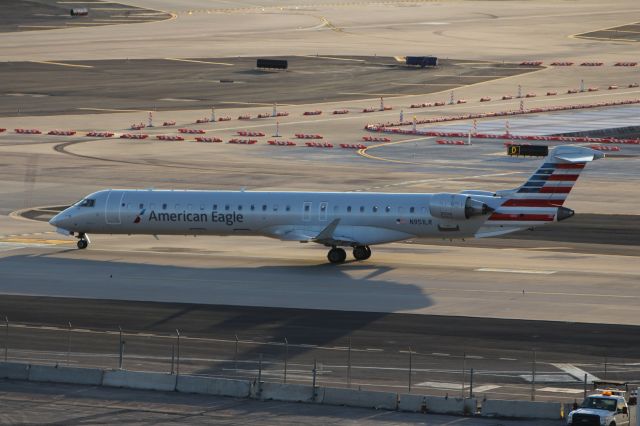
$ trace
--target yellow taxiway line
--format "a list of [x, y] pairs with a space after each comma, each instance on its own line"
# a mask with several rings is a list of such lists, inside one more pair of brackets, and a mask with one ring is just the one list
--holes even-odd
[[221, 62], [202, 61], [200, 60], [183, 59], [177, 58], [163, 58], [166, 60], [173, 61], [188, 62], [195, 63], [210, 64], [217, 65], [230, 66], [234, 66], [234, 64]]
[[35, 63], [53, 65], [82, 68], [93, 68], [95, 67], [89, 65], [71, 64], [59, 62], [47, 61], [37, 61], [33, 60], [29, 62]]

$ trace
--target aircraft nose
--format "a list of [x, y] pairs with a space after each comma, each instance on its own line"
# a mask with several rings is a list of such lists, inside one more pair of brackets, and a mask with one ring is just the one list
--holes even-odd
[[49, 220], [49, 224], [50, 224], [55, 227], [59, 227], [62, 221], [62, 213], [60, 213], [56, 215]]

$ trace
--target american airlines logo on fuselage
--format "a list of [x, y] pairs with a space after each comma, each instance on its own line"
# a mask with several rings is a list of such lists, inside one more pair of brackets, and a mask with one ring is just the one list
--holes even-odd
[[180, 213], [169, 213], [161, 212], [157, 213], [152, 210], [149, 214], [149, 222], [197, 222], [204, 223], [208, 222], [217, 223], [222, 223], [228, 226], [231, 226], [237, 223], [241, 223], [245, 220], [243, 215], [235, 212], [227, 213], [218, 213], [217, 211], [213, 211], [210, 215], [206, 213], [191, 213], [184, 211]]

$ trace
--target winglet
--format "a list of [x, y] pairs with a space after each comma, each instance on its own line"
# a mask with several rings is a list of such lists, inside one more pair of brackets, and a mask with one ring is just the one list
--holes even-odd
[[333, 240], [334, 235], [333, 235], [340, 221], [340, 218], [337, 218], [327, 225], [314, 239], [316, 241], [324, 241]]

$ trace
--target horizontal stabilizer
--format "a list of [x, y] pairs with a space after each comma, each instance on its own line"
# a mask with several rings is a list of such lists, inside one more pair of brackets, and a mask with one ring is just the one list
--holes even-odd
[[558, 146], [552, 150], [549, 156], [551, 161], [549, 162], [576, 163], [585, 163], [606, 157], [604, 153], [586, 147], [576, 146]]

